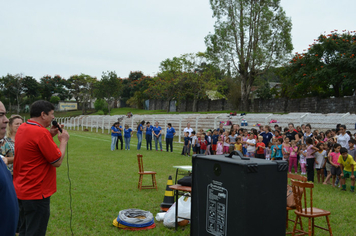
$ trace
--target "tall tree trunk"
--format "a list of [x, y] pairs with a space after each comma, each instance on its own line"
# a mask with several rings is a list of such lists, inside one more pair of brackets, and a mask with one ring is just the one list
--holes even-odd
[[169, 99], [168, 102], [167, 109], [167, 113], [171, 112], [170, 111], [170, 105], [171, 99]]

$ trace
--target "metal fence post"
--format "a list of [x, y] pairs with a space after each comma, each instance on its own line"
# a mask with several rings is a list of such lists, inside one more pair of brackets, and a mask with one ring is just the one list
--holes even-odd
[[269, 114], [269, 115], [265, 117], [265, 123], [264, 121], [265, 125], [268, 125], [269, 121], [268, 123], [268, 119], [274, 114]]

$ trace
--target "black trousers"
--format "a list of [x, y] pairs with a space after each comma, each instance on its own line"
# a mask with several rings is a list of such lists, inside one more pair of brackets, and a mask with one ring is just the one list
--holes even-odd
[[152, 150], [152, 135], [147, 135], [146, 133], [146, 144], [147, 150], [149, 150], [149, 146], [150, 146], [150, 150]]
[[116, 142], [116, 149], [118, 149], [118, 142], [120, 139], [121, 146], [121, 150], [123, 150], [123, 141], [122, 136], [118, 136], [118, 138]]
[[306, 159], [307, 163], [307, 181], [311, 181], [314, 182], [314, 170], [315, 158], [308, 158]]
[[173, 138], [166, 138], [166, 147], [167, 153], [169, 150], [169, 146], [171, 150], [172, 153], [173, 151]]
[[20, 224], [19, 233], [20, 236], [45, 236], [50, 215], [50, 197], [38, 200], [18, 200], [19, 204], [20, 216], [20, 221], [19, 219]]

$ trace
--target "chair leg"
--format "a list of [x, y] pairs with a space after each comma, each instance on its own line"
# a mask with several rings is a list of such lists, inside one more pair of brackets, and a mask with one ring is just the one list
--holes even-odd
[[332, 233], [332, 232], [329, 220], [328, 216], [326, 216], [326, 219], [329, 231], [330, 236], [334, 235]]
[[296, 215], [296, 217], [293, 228], [292, 235], [293, 236], [295, 235], [296, 230], [296, 226], [298, 223], [298, 215]]
[[311, 229], [311, 218], [309, 218], [308, 221], [308, 236], [312, 236], [312, 235], [311, 232], [312, 234]]
[[300, 226], [302, 231], [304, 231], [301, 218], [300, 219]]
[[153, 186], [157, 189], [155, 190], [159, 190], [157, 188], [157, 185], [155, 175], [152, 175]]
[[140, 174], [139, 181], [139, 189], [141, 192], [142, 187], [142, 183], [143, 175]]
[[287, 209], [286, 211], [286, 230], [288, 227], [289, 216], [289, 212]]
[[312, 218], [312, 235], [314, 236], [314, 218]]

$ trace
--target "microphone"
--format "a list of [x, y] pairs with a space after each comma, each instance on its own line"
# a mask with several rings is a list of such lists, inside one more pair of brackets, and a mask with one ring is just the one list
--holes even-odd
[[52, 125], [56, 127], [57, 129], [58, 127], [59, 132], [63, 133], [62, 132], [62, 129], [61, 128], [55, 119], [54, 121], [53, 119], [52, 124]]

